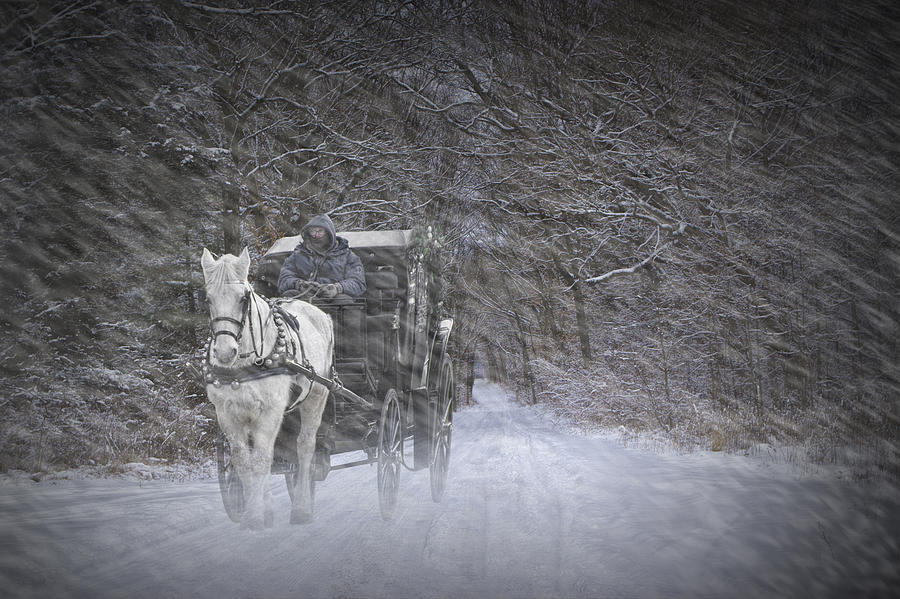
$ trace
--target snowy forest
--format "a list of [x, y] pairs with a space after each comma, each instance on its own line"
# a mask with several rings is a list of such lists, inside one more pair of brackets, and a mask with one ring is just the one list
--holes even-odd
[[3, 313], [0, 328], [0, 472], [94, 465], [112, 471], [134, 461], [198, 462], [208, 458], [217, 428], [211, 404], [185, 367], [206, 337], [207, 316], [199, 300], [201, 250], [235, 253], [249, 246], [253, 267], [273, 242], [324, 211], [342, 231], [430, 227], [442, 250], [444, 311], [457, 320], [452, 350], [463, 409], [477, 373], [501, 382], [523, 403], [538, 404], [582, 426], [659, 436], [681, 447], [746, 452], [763, 443], [797, 446], [808, 460], [856, 465], [860, 476], [900, 473], [900, 236], [898, 130], [900, 7], [886, 0], [851, 2], [564, 0], [345, 2], [9, 1], [0, 2], [0, 245]]

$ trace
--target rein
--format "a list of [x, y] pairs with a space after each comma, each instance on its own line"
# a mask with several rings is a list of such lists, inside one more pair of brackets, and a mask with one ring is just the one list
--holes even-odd
[[[271, 376], [290, 374], [303, 376], [310, 381], [324, 385], [329, 391], [368, 409], [373, 409], [373, 403], [343, 386], [335, 369], [332, 355], [331, 379], [316, 372], [306, 357], [296, 317], [282, 308], [278, 299], [264, 299], [270, 308], [268, 318], [264, 321], [259, 305], [259, 296], [248, 286], [247, 292], [241, 301], [243, 305], [240, 321], [229, 317], [218, 317], [210, 321], [210, 336], [204, 347], [205, 359], [199, 375], [203, 383], [217, 387], [228, 384], [234, 389], [240, 388], [241, 383], [252, 381]], [[213, 341], [221, 334], [230, 335], [239, 341], [248, 328], [253, 351], [239, 354], [243, 358], [257, 356], [251, 363], [232, 367], [217, 367], [210, 362]], [[276, 328], [277, 338], [270, 352], [264, 356], [264, 326], [271, 319]], [[213, 322], [227, 322], [239, 327], [237, 333], [224, 329], [217, 331], [213, 330]], [[311, 386], [306, 393], [300, 395], [285, 409], [285, 413], [292, 411], [303, 401], [311, 390]], [[254, 331], [254, 317], [258, 326]], [[289, 328], [293, 334], [288, 338]]]

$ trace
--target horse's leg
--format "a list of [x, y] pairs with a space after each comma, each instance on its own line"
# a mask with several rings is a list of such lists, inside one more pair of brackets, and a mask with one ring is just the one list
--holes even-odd
[[259, 431], [260, 437], [258, 447], [260, 454], [260, 463], [267, 465], [263, 476], [262, 495], [264, 527], [272, 527], [274, 523], [274, 513], [272, 505], [271, 487], [269, 478], [274, 455], [274, 448], [283, 420], [283, 411], [279, 408], [268, 411], [265, 416], [265, 421], [260, 423]]
[[224, 408], [221, 402], [216, 404], [218, 421], [220, 428], [227, 438], [231, 455], [231, 466], [241, 484], [244, 503], [244, 510], [241, 516], [241, 528], [246, 528], [250, 511], [252, 492], [254, 480], [250, 447], [250, 437], [247, 425], [243, 418]]
[[274, 511], [272, 506], [271, 487], [270, 483], [263, 486], [264, 493], [263, 497], [264, 515], [264, 528], [272, 528], [274, 525]]
[[328, 393], [324, 387], [316, 385], [311, 391], [308, 397], [300, 404], [301, 424], [301, 429], [297, 439], [297, 475], [295, 480], [294, 499], [290, 520], [292, 524], [303, 524], [311, 521], [313, 512], [313, 497], [311, 491], [311, 464], [315, 449], [317, 432], [319, 427]]
[[[274, 513], [272, 505], [270, 477], [271, 467], [274, 451], [274, 445], [277, 435], [278, 430], [277, 427], [271, 432], [272, 429], [267, 428], [266, 431], [268, 438], [264, 441], [260, 438], [260, 448], [265, 447], [267, 451], [260, 451], [260, 461], [269, 465], [262, 477], [262, 491], [263, 523], [264, 527], [268, 528], [274, 526]], [[277, 425], [280, 426], [280, 418]]]
[[248, 431], [243, 427], [223, 428], [231, 446], [231, 458], [233, 467], [242, 484], [244, 504], [244, 512], [241, 519], [241, 528], [251, 527], [254, 489], [256, 483], [253, 465], [253, 457], [250, 447], [252, 440], [252, 431]]
[[266, 410], [260, 414], [251, 430], [247, 434], [245, 447], [247, 456], [245, 464], [249, 479], [245, 482], [245, 497], [246, 507], [243, 525], [254, 530], [262, 529], [271, 519], [269, 478], [274, 450], [274, 443], [281, 417], [280, 410]]

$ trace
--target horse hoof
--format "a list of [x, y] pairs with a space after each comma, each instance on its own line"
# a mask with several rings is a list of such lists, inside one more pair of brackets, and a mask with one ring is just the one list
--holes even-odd
[[311, 522], [313, 518], [311, 513], [298, 511], [291, 511], [290, 524], [307, 524]]

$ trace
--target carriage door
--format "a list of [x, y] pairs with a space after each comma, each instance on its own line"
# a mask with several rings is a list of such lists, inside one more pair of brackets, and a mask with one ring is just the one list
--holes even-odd
[[410, 262], [405, 329], [404, 357], [408, 364], [410, 371], [410, 389], [423, 388], [427, 383], [426, 373], [428, 354], [428, 324], [430, 307], [428, 303], [426, 267], [422, 258], [421, 254], [417, 253]]

